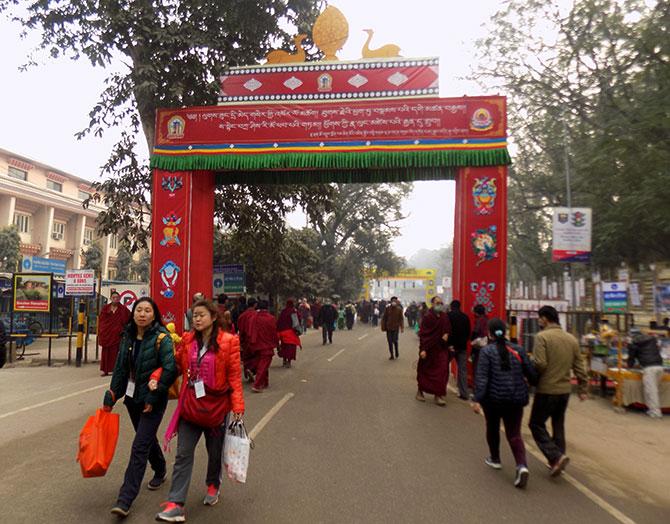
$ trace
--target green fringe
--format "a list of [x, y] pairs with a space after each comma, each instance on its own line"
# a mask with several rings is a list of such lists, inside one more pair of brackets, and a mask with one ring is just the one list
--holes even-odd
[[335, 152], [253, 154], [185, 155], [181, 156], [154, 154], [151, 159], [151, 167], [171, 171], [207, 170], [221, 172], [217, 178], [220, 184], [247, 183], [284, 184], [288, 183], [369, 182], [393, 182], [419, 180], [453, 179], [458, 167], [476, 167], [511, 164], [511, 159], [506, 148], [475, 150], [409, 151]]

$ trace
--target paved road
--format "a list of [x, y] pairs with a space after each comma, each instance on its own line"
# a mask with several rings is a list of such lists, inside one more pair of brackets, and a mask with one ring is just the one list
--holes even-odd
[[[304, 337], [305, 347], [292, 370], [284, 370], [276, 358], [270, 374], [271, 389], [261, 394], [247, 393], [247, 425], [250, 430], [263, 418], [266, 423], [256, 438], [247, 485], [234, 485], [225, 480], [222, 501], [213, 508], [202, 506], [205, 461], [204, 444], [199, 447], [187, 508], [190, 522], [301, 523], [348, 523], [541, 522], [546, 523], [587, 522], [591, 524], [623, 522], [656, 523], [667, 522], [670, 509], [643, 503], [632, 494], [612, 499], [580, 472], [578, 462], [570, 466], [572, 483], [565, 479], [550, 479], [542, 462], [530, 456], [531, 483], [524, 492], [512, 487], [514, 470], [511, 455], [503, 442], [503, 471], [492, 471], [482, 463], [486, 452], [483, 421], [451, 392], [446, 407], [414, 401], [416, 338], [411, 332], [401, 336], [401, 359], [389, 362], [383, 333], [361, 326], [350, 332], [336, 332], [334, 345], [322, 346], [319, 334], [313, 332]], [[117, 455], [106, 478], [82, 480], [75, 459], [78, 431], [100, 402], [106, 384], [93, 365], [82, 368], [19, 368], [0, 371], [0, 454], [2, 523], [71, 522], [92, 523], [117, 521], [108, 512], [116, 497], [129, 453], [131, 427], [124, 413]], [[167, 492], [167, 486], [158, 492], [142, 490], [126, 522], [150, 522]], [[283, 399], [284, 404], [268, 422], [266, 415]]]

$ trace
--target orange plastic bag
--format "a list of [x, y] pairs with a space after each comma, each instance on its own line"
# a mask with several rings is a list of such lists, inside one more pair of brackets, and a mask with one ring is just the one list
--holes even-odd
[[119, 415], [98, 408], [95, 415], [88, 418], [80, 433], [79, 440], [79, 450], [77, 456], [77, 460], [80, 464], [83, 477], [99, 477], [105, 475], [113, 458], [119, 434]]

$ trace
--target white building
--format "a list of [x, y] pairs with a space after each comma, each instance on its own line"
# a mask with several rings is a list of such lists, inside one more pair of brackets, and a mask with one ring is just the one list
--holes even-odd
[[42, 163], [0, 148], [0, 228], [13, 224], [17, 227], [21, 238], [21, 250], [23, 254], [62, 260], [66, 260], [68, 269], [79, 269], [82, 264], [81, 251], [94, 242], [99, 242], [103, 252], [102, 276], [113, 280], [116, 275], [116, 258], [118, 242], [115, 234], [98, 238], [95, 228], [97, 215], [105, 209], [101, 204], [92, 203], [87, 210], [82, 207], [82, 202], [91, 195], [90, 182]]

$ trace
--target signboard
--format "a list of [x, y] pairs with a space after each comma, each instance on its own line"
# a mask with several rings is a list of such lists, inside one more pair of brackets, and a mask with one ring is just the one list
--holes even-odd
[[627, 309], [628, 299], [627, 282], [603, 282], [602, 286], [603, 290], [603, 313], [625, 313]]
[[14, 294], [13, 301], [14, 311], [35, 312], [50, 312], [50, 307], [52, 278], [52, 274], [19, 273], [14, 275]]
[[213, 269], [213, 296], [215, 297], [220, 294], [233, 295], [238, 295], [246, 293], [246, 278], [245, 269], [243, 264], [216, 264]]
[[554, 208], [553, 223], [553, 237], [552, 260], [556, 262], [589, 262], [591, 254], [591, 242], [592, 212], [590, 208]]
[[640, 292], [640, 287], [638, 282], [631, 282], [630, 285], [630, 291], [631, 305], [634, 307], [642, 307], [642, 296]]
[[66, 296], [93, 296], [95, 293], [95, 270], [66, 270], [65, 293]]
[[66, 266], [67, 262], [64, 260], [52, 259], [30, 256], [23, 256], [22, 265], [22, 272], [33, 272], [54, 273], [55, 275], [64, 276], [66, 271]]
[[665, 284], [663, 285], [657, 285], [655, 291], [654, 295], [656, 306], [657, 311], [663, 314], [670, 313], [670, 284]]

